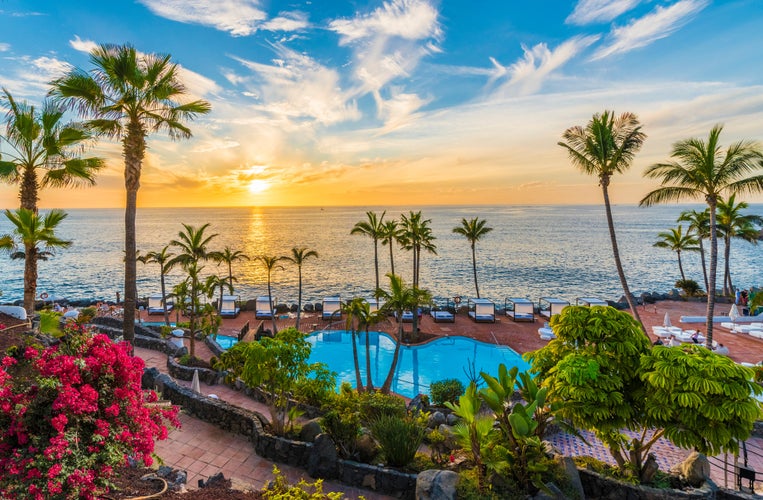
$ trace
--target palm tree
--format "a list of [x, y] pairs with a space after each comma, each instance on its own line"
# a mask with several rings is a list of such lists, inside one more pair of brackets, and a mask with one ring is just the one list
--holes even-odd
[[480, 298], [477, 276], [476, 255], [476, 242], [494, 229], [491, 227], [486, 227], [487, 220], [481, 220], [477, 217], [469, 220], [462, 218], [461, 225], [452, 229], [453, 233], [463, 235], [469, 242], [471, 247], [473, 264], [473, 273], [477, 299]]
[[179, 81], [179, 67], [170, 61], [170, 56], [140, 53], [130, 45], [122, 46], [103, 44], [92, 51], [90, 58], [94, 68], [90, 73], [77, 69], [54, 81], [51, 93], [55, 100], [89, 118], [88, 127], [102, 135], [121, 140], [122, 148], [126, 194], [125, 219], [124, 340], [133, 342], [136, 299], [136, 231], [137, 194], [140, 184], [140, 174], [147, 144], [146, 138], [150, 132], [166, 130], [171, 139], [189, 138], [192, 134], [185, 122], [210, 111], [210, 104], [202, 100], [179, 102], [187, 93], [184, 85]]
[[204, 233], [209, 228], [209, 223], [196, 227], [183, 223], [184, 230], [178, 233], [178, 239], [170, 241], [170, 245], [179, 249], [180, 253], [170, 260], [171, 265], [181, 265], [187, 274], [188, 284], [188, 301], [190, 305], [190, 329], [191, 333], [190, 352], [191, 357], [195, 357], [195, 347], [196, 319], [202, 307], [201, 296], [208, 295], [208, 291], [204, 289], [204, 284], [201, 274], [203, 267], [199, 264], [210, 259], [210, 252], [207, 247], [217, 234], [208, 235]]
[[256, 257], [256, 260], [260, 261], [265, 265], [267, 272], [267, 278], [268, 296], [271, 314], [272, 324], [272, 332], [274, 336], [277, 332], [276, 323], [276, 315], [272, 298], [271, 279], [272, 271], [277, 268], [283, 269], [283, 267], [277, 264], [279, 261], [285, 259], [285, 257], [281, 257], [261, 255]]
[[698, 244], [704, 281], [705, 290], [709, 290], [709, 287], [704, 245], [704, 240], [710, 236], [709, 219], [709, 215], [707, 210], [698, 211], [694, 210], [685, 210], [679, 216], [676, 222], [689, 222], [687, 234], [692, 234], [696, 236]]
[[356, 223], [349, 234], [359, 234], [367, 236], [373, 240], [374, 246], [375, 281], [375, 289], [379, 290], [379, 275], [378, 252], [378, 242], [382, 235], [382, 227], [383, 221], [386, 211], [383, 212], [379, 218], [375, 212], [370, 211], [366, 212], [367, 220]]
[[5, 136], [0, 136], [10, 147], [5, 160], [0, 159], [0, 181], [20, 184], [20, 207], [37, 212], [38, 194], [41, 189], [47, 187], [64, 187], [95, 184], [95, 175], [104, 165], [103, 159], [95, 157], [83, 158], [78, 154], [86, 143], [92, 139], [91, 134], [79, 124], [62, 124], [64, 109], [55, 105], [49, 101], [45, 101], [41, 111], [25, 102], [17, 103], [7, 89], [3, 88], [0, 102], [8, 108], [5, 120], [6, 124]]
[[[236, 281], [232, 273], [232, 263], [238, 261], [249, 260], [249, 258], [243, 251], [237, 250], [233, 250], [227, 246], [221, 251], [211, 253], [211, 258], [219, 264], [225, 263], [227, 266], [228, 275], [226, 280], [221, 280], [228, 288], [231, 296], [234, 292], [233, 282]], [[222, 288], [221, 290], [221, 298], [222, 296]]]
[[[430, 225], [432, 219], [422, 219], [422, 211], [414, 212], [410, 211], [408, 215], [401, 215], [401, 221], [403, 228], [402, 233], [399, 240], [404, 249], [412, 251], [413, 271], [413, 278], [412, 283], [414, 287], [418, 287], [419, 281], [421, 262], [421, 251], [425, 250], [435, 255], [437, 254], [436, 247], [433, 242], [436, 238], [432, 235], [432, 231]], [[416, 316], [414, 313], [414, 324], [416, 321]]]
[[297, 265], [298, 269], [298, 306], [295, 327], [299, 331], [302, 306], [302, 266], [306, 260], [310, 257], [318, 258], [319, 256], [317, 252], [313, 250], [308, 250], [304, 247], [294, 247], [291, 249], [292, 255], [284, 258]]
[[366, 392], [373, 392], [374, 388], [372, 380], [369, 328], [387, 319], [387, 313], [383, 310], [370, 311], [370, 306], [369, 306], [367, 315], [365, 309], [363, 309], [358, 317], [359, 321], [359, 329], [363, 327], [365, 334], [366, 374]]
[[393, 248], [393, 244], [398, 242], [402, 233], [402, 228], [400, 228], [398, 221], [393, 219], [394, 220], [388, 220], [381, 225], [380, 240], [381, 238], [382, 245], [389, 245], [390, 263], [391, 267], [390, 272], [395, 275]]
[[[428, 292], [419, 290], [415, 287], [408, 287], [399, 276], [390, 273], [386, 274], [390, 281], [390, 291], [388, 292], [380, 289], [380, 296], [385, 299], [383, 310], [395, 312], [397, 317], [401, 318], [404, 311], [409, 310], [414, 311], [414, 319], [417, 316], [415, 311], [419, 304], [427, 302], [429, 298]], [[385, 394], [389, 394], [391, 389], [392, 382], [397, 368], [399, 353], [403, 338], [403, 322], [399, 319], [397, 337], [395, 341], [395, 349], [392, 362], [389, 371], [380, 391]]]
[[55, 248], [68, 248], [73, 242], [61, 239], [55, 235], [55, 228], [67, 217], [66, 213], [60, 210], [52, 210], [42, 217], [35, 212], [24, 207], [13, 211], [5, 209], [5, 216], [15, 227], [11, 235], [7, 235], [2, 238], [2, 248], [10, 250], [19, 244], [25, 248], [24, 287], [24, 307], [29, 317], [33, 316], [35, 308], [35, 302], [38, 274], [37, 262], [39, 253], [46, 252], [49, 256]]
[[361, 375], [359, 361], [356, 338], [362, 327], [363, 320], [370, 315], [370, 305], [363, 298], [355, 297], [350, 302], [342, 304], [341, 311], [347, 315], [346, 322], [346, 327], [351, 333], [354, 366], [356, 377], [356, 388], [358, 392], [363, 392], [364, 388]]
[[608, 189], [613, 175], [625, 172], [630, 166], [635, 155], [640, 149], [646, 137], [635, 114], [625, 112], [616, 118], [611, 110], [595, 114], [585, 127], [573, 126], [565, 131], [559, 145], [567, 150], [570, 161], [585, 174], [598, 177], [604, 200], [606, 214], [615, 263], [626, 300], [635, 319], [640, 323], [646, 334], [627, 282], [620, 257], [611, 209]]
[[731, 194], [726, 201], [718, 199], [718, 207], [717, 222], [719, 234], [723, 239], [724, 243], [724, 263], [725, 261], [723, 292], [726, 296], [731, 296], [734, 292], [730, 271], [730, 254], [732, 237], [757, 245], [759, 234], [758, 228], [763, 222], [763, 217], [751, 214], [742, 214], [742, 210], [749, 208], [748, 203], [742, 201], [737, 204], [735, 200], [735, 195]]
[[671, 229], [667, 232], [661, 232], [657, 234], [660, 239], [652, 246], [659, 248], [666, 248], [677, 253], [678, 263], [682, 281], [686, 281], [685, 273], [682, 266], [681, 253], [691, 251], [699, 251], [698, 239], [689, 233], [683, 234], [683, 226], [679, 225], [677, 228]]
[[155, 263], [159, 265], [160, 271], [160, 277], [162, 300], [163, 313], [165, 324], [170, 327], [169, 314], [167, 308], [167, 299], [165, 279], [166, 276], [174, 266], [176, 264], [172, 260], [174, 254], [169, 251], [169, 244], [158, 251], [150, 251], [144, 256], [138, 256], [136, 259], [144, 264], [151, 263]]
[[640, 202], [640, 206], [650, 206], [660, 203], [676, 202], [684, 199], [701, 198], [707, 202], [710, 221], [710, 258], [706, 320], [707, 344], [712, 346], [713, 319], [716, 291], [716, 280], [718, 255], [716, 212], [718, 202], [724, 193], [755, 193], [763, 191], [763, 175], [750, 175], [761, 168], [763, 160], [763, 152], [757, 143], [750, 141], [740, 141], [732, 144], [724, 151], [718, 142], [723, 126], [717, 125], [711, 129], [707, 141], [697, 138], [692, 138], [679, 141], [673, 145], [671, 155], [672, 161], [650, 165], [644, 172], [645, 177], [661, 180], [662, 186], [648, 193]]

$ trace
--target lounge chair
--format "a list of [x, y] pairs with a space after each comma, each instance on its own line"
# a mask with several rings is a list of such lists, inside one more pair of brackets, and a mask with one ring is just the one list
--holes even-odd
[[609, 305], [607, 301], [601, 299], [590, 297], [578, 297], [576, 300], [576, 305], [589, 307], [596, 306], [607, 306]]
[[272, 319], [273, 315], [270, 299], [268, 296], [260, 296], [256, 298], [255, 305], [255, 319]]
[[535, 322], [534, 307], [534, 303], [528, 299], [524, 298], [505, 298], [505, 314], [516, 322]]
[[542, 340], [550, 341], [556, 338], [552, 328], [546, 322], [545, 326], [538, 329], [538, 332], [541, 339]]
[[564, 308], [570, 305], [568, 301], [561, 299], [550, 297], [541, 297], [539, 300], [539, 315], [549, 320], [553, 315], [561, 313]]
[[324, 297], [322, 304], [322, 320], [336, 320], [341, 319], [342, 315], [341, 308], [341, 301], [340, 296], [333, 296], [329, 297]]
[[488, 299], [468, 299], [468, 305], [469, 311], [468, 316], [478, 323], [493, 323], [496, 321], [495, 314], [495, 304]]
[[383, 300], [375, 298], [367, 298], [363, 300], [369, 304], [369, 312], [374, 313], [372, 312], [377, 312], [379, 310], [383, 307], [385, 303]]
[[455, 309], [452, 305], [450, 300], [447, 300], [442, 304], [435, 303], [430, 310], [430, 313], [435, 323], [440, 323], [444, 322], [455, 323], [455, 315], [454, 313]]
[[[405, 323], [412, 323], [414, 318], [413, 313], [412, 311], [407, 310], [402, 312], [402, 322]], [[421, 318], [422, 314], [420, 307], [417, 311], [418, 317]], [[394, 315], [397, 320], [398, 318], [397, 311], [396, 313], [395, 311]]]
[[[151, 295], [148, 299], [147, 315], [160, 315], [164, 314], [163, 301], [163, 296], [159, 294], [160, 295]], [[167, 301], [167, 312], [172, 311], [174, 305], [171, 301]]]
[[223, 295], [220, 308], [219, 315], [224, 318], [234, 318], [238, 316], [240, 312], [240, 309], [237, 304], [238, 304], [240, 300], [240, 296], [236, 295]]
[[[726, 322], [733, 323], [742, 323], [763, 322], [763, 313], [753, 316], [742, 316], [738, 317], [732, 322], [731, 318], [728, 315], [724, 316], [713, 316], [713, 323], [722, 323]], [[681, 316], [680, 322], [685, 323], [706, 323], [706, 316]]]

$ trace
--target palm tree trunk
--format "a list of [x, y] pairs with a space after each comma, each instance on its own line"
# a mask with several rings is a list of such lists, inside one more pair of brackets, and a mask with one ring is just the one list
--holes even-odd
[[36, 214], [38, 214], [38, 209], [37, 205], [38, 199], [38, 194], [37, 175], [36, 168], [32, 167], [28, 167], [23, 169], [20, 194], [20, 208], [24, 208], [32, 211]]
[[365, 342], [366, 354], [366, 380], [367, 378], [366, 391], [369, 392], [373, 392], [374, 388], [372, 381], [371, 367], [370, 354], [370, 343], [368, 327], [367, 325], [365, 329], [366, 338]]
[[390, 255], [391, 273], [394, 274], [395, 274], [394, 265], [393, 250], [392, 245], [393, 245], [393, 241], [391, 239], [389, 243], [390, 249]]
[[725, 247], [724, 249], [725, 271], [725, 278], [724, 282], [725, 294], [727, 296], [732, 296], [734, 293], [730, 271], [730, 254], [731, 238], [728, 236], [724, 238]]
[[160, 274], [161, 290], [162, 298], [163, 314], [166, 326], [170, 326], [169, 315], [166, 302], [166, 292], [165, 279], [165, 275], [163, 272]]
[[626, 300], [631, 310], [633, 316], [639, 323], [646, 336], [646, 330], [641, 320], [629, 289], [620, 258], [609, 198], [608, 191], [609, 177], [600, 178], [605, 205], [605, 208], [614, 258], [619, 278], [621, 282]]
[[686, 279], [684, 271], [682, 266], [681, 253], [680, 251], [677, 251], [678, 263], [682, 281], [686, 281]]
[[270, 272], [268, 272], [268, 294], [271, 316], [273, 332], [272, 330], [273, 336], [275, 336], [277, 332], [276, 323], [276, 311], [275, 313], [272, 297]]
[[300, 328], [300, 321], [302, 306], [302, 281], [301, 264], [298, 268], [298, 309], [296, 317], [296, 329], [299, 330]]
[[476, 250], [475, 245], [476, 244], [472, 243], [472, 247], [473, 267], [473, 273], [476, 292], [476, 295], [479, 300], [480, 296], [477, 278], [476, 257]]
[[356, 389], [359, 393], [363, 391], [363, 385], [360, 370], [359, 358], [358, 354], [356, 338], [356, 332], [354, 326], [351, 331], [352, 342], [353, 356], [353, 360], [356, 378]]
[[708, 290], [708, 275], [705, 257], [704, 243], [704, 238], [698, 238], [702, 268], [705, 287], [706, 290]]
[[379, 290], [379, 273], [378, 250], [378, 239], [374, 238], [374, 253], [375, 275], [375, 290]]
[[706, 328], [706, 344], [712, 347], [713, 337], [713, 319], [715, 302], [717, 265], [718, 258], [716, 218], [716, 209], [717, 199], [708, 196], [707, 202], [709, 207], [710, 223], [710, 244], [711, 244], [709, 277], [707, 295]]
[[34, 315], [35, 311], [35, 301], [38, 275], [37, 262], [37, 249], [35, 245], [25, 244], [24, 286], [24, 307], [27, 313], [27, 317], [31, 319]]
[[142, 161], [145, 153], [145, 134], [139, 122], [131, 122], [128, 126], [128, 132], [123, 144], [123, 153], [125, 157], [125, 168], [124, 173], [126, 193], [125, 222], [125, 267], [123, 329], [123, 338], [130, 344], [131, 354], [134, 340], [134, 328], [137, 292], [136, 287], [137, 279], [136, 240], [137, 193], [140, 186], [140, 177]]
[[[400, 349], [402, 341], [403, 329], [403, 324], [400, 320], [398, 328], [398, 332], [395, 349], [391, 366], [380, 392], [384, 394], [390, 394], [392, 382], [396, 371]], [[402, 310], [398, 311], [399, 317], [402, 318]]]

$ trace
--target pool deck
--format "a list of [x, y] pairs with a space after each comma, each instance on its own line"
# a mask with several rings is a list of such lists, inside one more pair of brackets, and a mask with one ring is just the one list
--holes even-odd
[[[252, 445], [245, 437], [229, 433], [187, 415], [181, 413], [182, 428], [171, 431], [168, 440], [157, 442], [156, 451], [166, 464], [188, 471], [188, 488], [195, 488], [199, 479], [206, 479], [219, 471], [241, 483], [248, 484], [257, 489], [261, 488], [271, 479], [273, 463], [256, 455]], [[476, 323], [464, 315], [457, 315], [455, 323], [435, 323], [430, 316], [424, 315], [420, 324], [421, 331], [440, 337], [459, 335], [494, 344], [508, 345], [520, 354], [543, 347], [547, 342], [540, 339], [537, 331], [546, 321], [539, 317], [534, 323], [516, 323], [507, 317], [499, 317], [497, 323]], [[763, 340], [729, 331], [716, 325], [713, 338], [729, 347], [731, 358], [738, 362], [758, 363], [763, 357]], [[638, 308], [642, 319], [649, 332], [651, 327], [661, 325], [666, 312], [670, 313], [674, 325], [681, 325], [678, 321], [681, 315], [703, 315], [705, 308], [703, 303], [664, 301]], [[553, 444], [565, 455], [589, 455], [612, 463], [612, 459], [605, 447], [588, 433], [588, 444], [568, 434], [561, 433], [552, 437]], [[223, 386], [207, 386], [202, 383], [202, 393], [209, 395], [213, 393], [227, 402], [268, 415], [267, 408], [238, 392]], [[219, 334], [235, 336], [248, 320], [253, 331], [263, 321], [268, 329], [271, 320], [256, 320], [252, 311], [244, 311], [236, 318], [224, 319]], [[689, 452], [675, 447], [665, 440], [660, 440], [655, 447], [661, 469], [666, 470], [686, 457]], [[300, 330], [308, 333], [317, 329], [344, 329], [344, 322], [329, 323], [321, 320], [319, 314], [303, 313]], [[324, 491], [341, 491], [351, 499], [362, 495], [369, 500], [390, 499], [390, 497], [328, 481], [324, 485]], [[147, 366], [154, 366], [166, 374], [166, 355], [145, 349], [135, 348], [135, 354], [145, 360]], [[303, 477], [310, 481], [304, 470], [279, 464], [278, 466], [290, 480], [297, 481]], [[396, 333], [398, 325], [391, 320], [375, 326], [375, 330]], [[711, 475], [718, 485], [724, 485], [726, 480], [722, 470], [713, 465]], [[751, 455], [749, 466], [760, 473], [763, 469], [763, 457]], [[196, 345], [197, 355], [208, 359], [213, 354], [199, 341]], [[295, 324], [295, 318], [276, 319], [279, 330]], [[714, 314], [721, 315], [728, 312], [729, 304], [719, 304]], [[759, 449], [763, 448], [763, 440], [752, 438], [747, 442]], [[144, 310], [141, 317], [142, 321], [157, 321], [158, 316], [147, 316]], [[177, 381], [189, 387], [190, 382]]]

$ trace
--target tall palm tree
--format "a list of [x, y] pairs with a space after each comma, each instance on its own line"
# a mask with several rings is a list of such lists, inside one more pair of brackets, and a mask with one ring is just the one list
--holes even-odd
[[112, 45], [104, 44], [91, 51], [90, 60], [94, 67], [90, 73], [77, 69], [54, 81], [51, 93], [55, 100], [89, 118], [87, 126], [99, 134], [120, 140], [122, 144], [126, 198], [125, 215], [124, 340], [133, 342], [136, 299], [136, 231], [137, 194], [140, 184], [140, 175], [149, 133], [166, 130], [171, 139], [191, 138], [191, 130], [183, 123], [210, 111], [210, 104], [202, 100], [181, 102], [187, 92], [179, 77], [179, 67], [170, 61], [170, 56], [140, 53], [130, 45]]
[[366, 212], [367, 220], [356, 223], [350, 233], [353, 234], [359, 234], [367, 236], [373, 240], [374, 246], [375, 283], [375, 289], [379, 290], [379, 274], [378, 251], [378, 242], [382, 235], [382, 227], [383, 221], [386, 211], [382, 212], [381, 216], [379, 216], [373, 211]]
[[393, 244], [399, 242], [402, 230], [397, 220], [388, 220], [383, 223], [381, 227], [380, 240], [381, 238], [382, 245], [389, 245], [390, 265], [390, 273], [395, 274], [393, 250]]
[[196, 227], [183, 223], [183, 230], [178, 233], [178, 238], [171, 241], [170, 246], [177, 248], [180, 252], [170, 260], [171, 265], [181, 265], [187, 274], [188, 285], [189, 319], [191, 335], [190, 350], [191, 357], [195, 357], [195, 345], [196, 321], [203, 305], [201, 301], [202, 296], [207, 295], [209, 290], [205, 290], [204, 281], [201, 275], [203, 268], [202, 263], [210, 259], [209, 244], [218, 234], [209, 235], [205, 233], [210, 224], [209, 223]]
[[363, 327], [365, 334], [366, 375], [366, 392], [370, 393], [374, 391], [374, 386], [372, 380], [371, 355], [370, 348], [370, 338], [369, 331], [370, 327], [384, 321], [386, 321], [387, 317], [386, 311], [378, 309], [375, 311], [370, 311], [370, 305], [366, 313], [366, 309], [362, 309], [362, 314], [358, 316], [359, 322], [360, 323], [359, 328]]
[[[419, 304], [427, 302], [429, 295], [426, 291], [419, 290], [415, 287], [408, 287], [404, 282], [401, 277], [388, 273], [387, 276], [390, 281], [390, 288], [389, 292], [380, 289], [380, 296], [386, 300], [382, 310], [395, 312], [397, 317], [401, 318], [404, 311], [409, 310], [414, 311], [414, 319], [417, 316], [415, 311]], [[390, 393], [392, 383], [397, 367], [400, 349], [403, 339], [403, 322], [398, 320], [398, 328], [397, 337], [395, 341], [395, 349], [391, 365], [385, 380], [380, 390], [384, 394]]]
[[299, 331], [302, 306], [302, 266], [307, 259], [311, 257], [318, 258], [319, 256], [315, 250], [309, 250], [304, 247], [293, 247], [291, 250], [291, 256], [284, 257], [285, 259], [297, 265], [298, 269], [298, 306], [295, 326]]
[[609, 197], [609, 186], [613, 175], [625, 172], [630, 167], [635, 155], [640, 149], [646, 137], [635, 114], [626, 112], [615, 118], [614, 111], [605, 111], [600, 114], [595, 114], [585, 127], [579, 126], [568, 128], [563, 134], [563, 140], [557, 144], [566, 149], [571, 163], [585, 174], [598, 177], [601, 186], [615, 263], [626, 300], [635, 319], [639, 322], [646, 333], [628, 285], [620, 257]]
[[703, 275], [705, 290], [709, 290], [708, 277], [704, 244], [704, 240], [710, 237], [710, 231], [709, 222], [710, 218], [707, 210], [698, 211], [696, 210], [685, 210], [679, 216], [676, 222], [689, 222], [687, 233], [693, 234], [697, 239], [699, 250]]
[[[421, 264], [421, 251], [425, 250], [430, 253], [436, 255], [436, 246], [434, 243], [435, 238], [430, 227], [431, 219], [423, 219], [421, 211], [416, 212], [410, 211], [408, 215], [401, 215], [401, 222], [403, 230], [399, 240], [404, 249], [412, 251], [413, 272], [412, 287], [419, 287], [419, 280]], [[416, 321], [416, 316], [414, 313], [414, 324]]]
[[55, 248], [68, 248], [73, 242], [61, 239], [55, 235], [55, 230], [61, 222], [67, 217], [66, 213], [60, 210], [52, 210], [41, 217], [34, 211], [24, 208], [20, 208], [14, 211], [5, 210], [5, 215], [14, 227], [13, 234], [2, 237], [2, 248], [10, 250], [21, 244], [25, 249], [24, 286], [24, 307], [29, 317], [34, 314], [38, 272], [37, 263], [39, 254], [44, 251], [50, 256]]
[[731, 194], [726, 201], [718, 199], [718, 207], [717, 222], [719, 234], [724, 240], [724, 277], [723, 292], [727, 297], [735, 293], [731, 277], [730, 268], [731, 243], [732, 239], [739, 239], [757, 245], [759, 234], [758, 226], [763, 225], [763, 218], [753, 214], [745, 214], [741, 212], [749, 207], [748, 203], [741, 201], [737, 204], [735, 200], [735, 195]]
[[476, 255], [476, 243], [484, 236], [494, 229], [486, 226], [487, 221], [476, 217], [469, 220], [462, 218], [461, 225], [452, 229], [453, 233], [463, 235], [469, 242], [471, 247], [473, 264], [473, 273], [477, 299], [480, 298], [477, 276]]
[[659, 248], [666, 248], [677, 253], [678, 263], [682, 282], [686, 280], [685, 274], [683, 269], [681, 255], [682, 252], [699, 251], [698, 241], [696, 237], [689, 233], [683, 234], [683, 226], [679, 225], [677, 228], [673, 228], [666, 232], [661, 232], [657, 234], [659, 239], [653, 246]]
[[763, 160], [763, 151], [758, 143], [751, 141], [740, 141], [732, 144], [724, 150], [719, 142], [723, 126], [717, 125], [710, 130], [707, 141], [697, 138], [692, 138], [679, 141], [673, 145], [671, 155], [672, 161], [650, 165], [644, 172], [645, 177], [661, 180], [662, 186], [648, 193], [640, 202], [640, 206], [650, 206], [660, 203], [676, 202], [685, 199], [699, 198], [706, 200], [710, 221], [710, 258], [706, 320], [707, 343], [712, 346], [713, 318], [716, 294], [716, 281], [718, 254], [716, 212], [718, 202], [724, 193], [757, 193], [763, 191], [763, 175], [750, 175], [761, 169]]
[[[212, 252], [211, 255], [212, 260], [213, 260], [219, 264], [226, 263], [228, 273], [227, 280], [223, 280], [227, 286], [230, 294], [234, 294], [234, 288], [233, 284], [236, 280], [232, 273], [232, 263], [238, 261], [249, 260], [249, 258], [243, 251], [237, 250], [233, 250], [229, 247], [225, 246], [222, 251]], [[222, 289], [221, 291], [221, 298], [222, 296]]]
[[277, 332], [276, 323], [276, 314], [273, 302], [272, 296], [271, 281], [272, 271], [277, 268], [283, 269], [284, 268], [277, 263], [280, 261], [286, 258], [282, 257], [260, 255], [255, 258], [266, 266], [267, 274], [267, 280], [268, 296], [271, 314], [272, 324], [272, 332], [274, 336]]
[[364, 387], [362, 381], [360, 369], [356, 338], [362, 328], [362, 323], [370, 314], [370, 305], [363, 298], [355, 297], [349, 302], [342, 304], [341, 309], [346, 316], [346, 329], [351, 332], [354, 368], [356, 377], [356, 388], [358, 392], [363, 392]]
[[0, 103], [8, 108], [5, 119], [5, 134], [0, 137], [9, 147], [5, 154], [6, 159], [0, 159], [0, 181], [20, 185], [19, 198], [21, 207], [36, 213], [40, 190], [46, 187], [64, 187], [95, 184], [95, 175], [104, 165], [103, 159], [95, 157], [81, 157], [79, 153], [92, 138], [91, 134], [79, 124], [63, 124], [64, 109], [48, 101], [44, 101], [41, 111], [25, 102], [18, 103], [7, 90], [3, 87]]
[[158, 251], [149, 251], [146, 255], [137, 257], [137, 260], [145, 264], [150, 263], [155, 263], [159, 265], [163, 313], [165, 324], [170, 327], [169, 315], [166, 303], [167, 299], [165, 279], [166, 275], [171, 271], [175, 264], [172, 260], [174, 254], [169, 251], [169, 244]]

